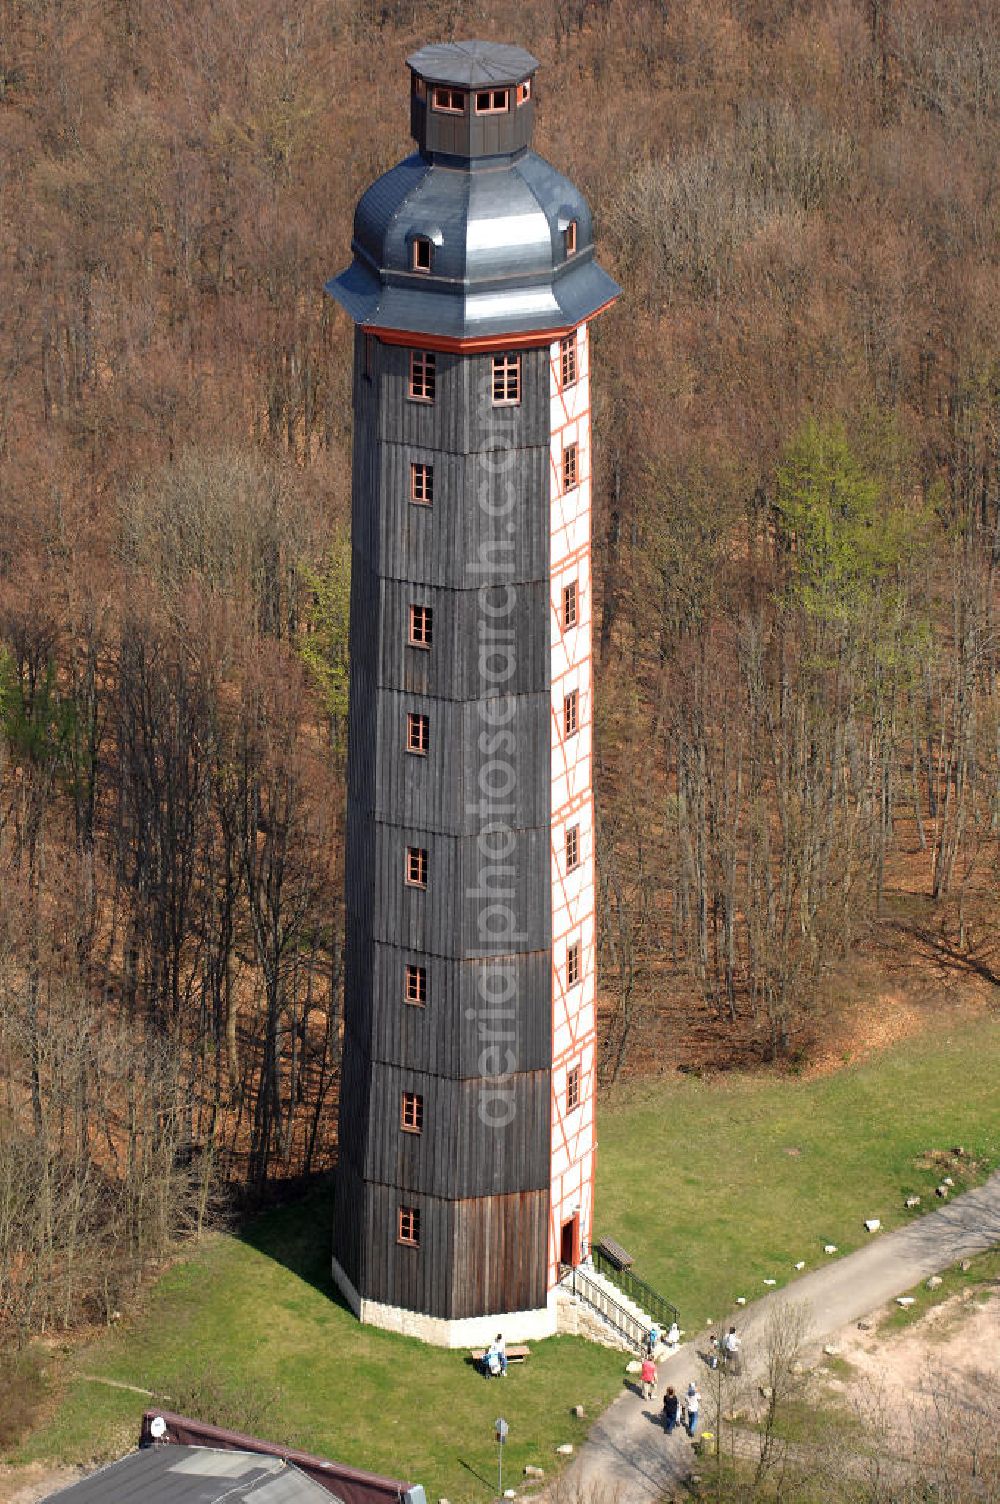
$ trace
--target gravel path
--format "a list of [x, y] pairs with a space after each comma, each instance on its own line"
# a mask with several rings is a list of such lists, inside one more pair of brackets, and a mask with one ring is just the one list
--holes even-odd
[[[836, 1258], [747, 1307], [736, 1311], [723, 1325], [736, 1324], [743, 1342], [747, 1375], [754, 1375], [754, 1354], [762, 1347], [767, 1323], [777, 1308], [795, 1306], [805, 1308], [807, 1344], [823, 1343], [847, 1323], [860, 1319], [929, 1276], [1000, 1242], [1000, 1175], [998, 1171], [984, 1184], [891, 1233], [872, 1235], [872, 1241], [848, 1256]], [[660, 1399], [647, 1403], [633, 1391], [625, 1391], [599, 1419], [559, 1485], [560, 1497], [615, 1500], [615, 1504], [650, 1504], [684, 1479], [691, 1466], [691, 1444], [680, 1429], [667, 1439], [660, 1420]], [[705, 1393], [707, 1374], [694, 1342], [688, 1342], [659, 1366], [659, 1393], [670, 1383], [682, 1394], [693, 1377]]]

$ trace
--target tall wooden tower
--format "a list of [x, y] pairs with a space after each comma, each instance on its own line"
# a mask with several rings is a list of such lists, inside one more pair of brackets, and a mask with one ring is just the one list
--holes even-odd
[[367, 189], [356, 210], [352, 263], [328, 288], [355, 321], [353, 555], [346, 887], [348, 961], [333, 1272], [361, 1319], [447, 1345], [551, 1333], [560, 1263], [577, 1262], [590, 1241], [594, 1154], [594, 831], [591, 777], [590, 356], [588, 321], [619, 294], [595, 260], [590, 211], [577, 189], [531, 150], [537, 60], [517, 47], [474, 42], [426, 47], [411, 57], [411, 130], [419, 149]]

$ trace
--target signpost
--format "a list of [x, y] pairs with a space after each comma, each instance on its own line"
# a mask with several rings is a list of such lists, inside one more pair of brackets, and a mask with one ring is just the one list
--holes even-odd
[[509, 1427], [505, 1419], [499, 1417], [495, 1422], [495, 1431], [498, 1447], [498, 1498], [502, 1500], [503, 1496], [502, 1473], [502, 1462], [503, 1446], [508, 1434]]

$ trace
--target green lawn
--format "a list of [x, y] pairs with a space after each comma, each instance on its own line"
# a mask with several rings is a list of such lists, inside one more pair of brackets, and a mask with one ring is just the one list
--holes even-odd
[[[624, 1360], [617, 1354], [567, 1337], [533, 1345], [533, 1358], [502, 1384], [478, 1378], [463, 1357], [361, 1327], [332, 1296], [328, 1279], [330, 1199], [319, 1194], [304, 1204], [265, 1217], [242, 1238], [217, 1235], [160, 1279], [133, 1320], [95, 1342], [59, 1355], [51, 1414], [10, 1459], [57, 1458], [79, 1462], [124, 1451], [134, 1442], [143, 1397], [86, 1380], [91, 1374], [153, 1389], [163, 1404], [182, 1401], [230, 1424], [249, 1416], [247, 1429], [373, 1470], [425, 1483], [429, 1499], [487, 1500], [495, 1488], [493, 1421], [502, 1412], [510, 1424], [509, 1477], [514, 1481], [529, 1460], [552, 1471], [556, 1444], [582, 1441], [588, 1424], [569, 1415], [577, 1403], [592, 1417], [619, 1390]], [[937, 1041], [905, 1045], [821, 1081], [731, 1076], [705, 1082], [682, 1077], [617, 1092], [600, 1107], [598, 1225], [634, 1253], [638, 1271], [677, 1303], [688, 1332], [726, 1313], [737, 1295], [760, 1296], [765, 1276], [786, 1283], [798, 1258], [816, 1265], [828, 1240], [845, 1252], [865, 1240], [862, 1218], [877, 1215], [888, 1228], [904, 1220], [903, 1197], [913, 1190], [933, 1206], [934, 1172], [913, 1167], [920, 1152], [960, 1144], [979, 1160], [978, 1175], [1000, 1161], [1000, 1025], [983, 1023], [954, 1028]]]
[[570, 1415], [571, 1406], [582, 1403], [592, 1418], [620, 1390], [625, 1356], [571, 1337], [535, 1344], [528, 1364], [513, 1367], [507, 1381], [486, 1381], [467, 1364], [465, 1353], [450, 1353], [362, 1326], [333, 1298], [328, 1279], [330, 1199], [319, 1195], [303, 1205], [268, 1215], [243, 1239], [217, 1235], [193, 1258], [175, 1266], [158, 1281], [137, 1319], [65, 1359], [70, 1373], [53, 1416], [24, 1442], [11, 1460], [54, 1458], [80, 1462], [123, 1452], [135, 1443], [144, 1398], [81, 1378], [91, 1374], [153, 1389], [164, 1406], [200, 1388], [212, 1398], [201, 1414], [235, 1425], [245, 1409], [254, 1421], [241, 1427], [354, 1465], [425, 1484], [429, 1499], [488, 1500], [495, 1494], [496, 1459], [492, 1424], [501, 1413], [511, 1426], [504, 1464], [513, 1481], [528, 1461], [553, 1471], [557, 1444], [582, 1441], [588, 1423]]
[[888, 1230], [914, 1215], [902, 1206], [907, 1193], [922, 1196], [921, 1211], [934, 1208], [938, 1171], [917, 1169], [914, 1162], [924, 1151], [961, 1145], [980, 1162], [979, 1173], [966, 1176], [969, 1184], [1000, 1163], [1000, 1022], [988, 1020], [949, 1029], [941, 1037], [906, 1043], [821, 1080], [763, 1079], [737, 1075], [702, 1081], [686, 1078], [623, 1089], [604, 1102], [599, 1118], [598, 1232], [607, 1232], [633, 1253], [636, 1271], [681, 1308], [681, 1325], [693, 1333], [710, 1318], [720, 1321], [740, 1294], [751, 1300], [766, 1293], [765, 1277], [787, 1284], [799, 1259], [810, 1268], [826, 1260], [822, 1245], [833, 1242], [843, 1254], [867, 1240], [863, 1219], [877, 1216]]

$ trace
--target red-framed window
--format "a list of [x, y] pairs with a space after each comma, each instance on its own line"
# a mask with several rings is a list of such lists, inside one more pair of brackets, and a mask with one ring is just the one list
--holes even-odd
[[520, 106], [527, 102], [531, 95], [531, 80], [528, 79], [517, 85], [516, 100], [517, 106]]
[[410, 466], [410, 501], [422, 505], [431, 505], [433, 501], [433, 465], [421, 462], [412, 462]]
[[578, 377], [577, 350], [577, 338], [575, 333], [560, 339], [560, 379], [561, 389], [566, 389], [576, 384]]
[[428, 853], [426, 849], [420, 848], [407, 847], [405, 863], [405, 881], [408, 886], [426, 888], [428, 880]]
[[419, 755], [427, 755], [429, 748], [429, 716], [421, 713], [407, 712], [407, 727], [406, 750], [411, 753]]
[[575, 579], [562, 588], [562, 621], [564, 629], [574, 628], [578, 623], [579, 617], [579, 598], [578, 583]]
[[402, 1244], [417, 1247], [420, 1243], [420, 1211], [416, 1208], [400, 1206], [398, 1210], [398, 1220], [397, 1241]]
[[425, 237], [417, 236], [412, 240], [411, 257], [412, 270], [423, 272], [430, 272], [432, 256], [431, 241]]
[[408, 393], [410, 399], [416, 401], [433, 402], [435, 398], [436, 376], [436, 357], [434, 352], [418, 351], [410, 351], [410, 363]]
[[578, 446], [575, 442], [564, 447], [562, 457], [562, 473], [563, 491], [567, 492], [577, 486], [579, 477], [579, 461]]
[[477, 115], [504, 113], [509, 112], [509, 91], [505, 89], [494, 89], [492, 90], [477, 91], [475, 97], [475, 109]]
[[432, 90], [431, 102], [433, 111], [447, 113], [464, 114], [466, 94], [459, 90], [439, 86]]
[[575, 735], [579, 728], [579, 691], [574, 689], [564, 697], [564, 736], [569, 737]]
[[515, 353], [501, 353], [493, 356], [492, 369], [492, 395], [493, 405], [515, 405], [521, 402], [521, 362], [520, 355]]
[[579, 1106], [581, 1101], [582, 1068], [579, 1064], [568, 1069], [566, 1085], [566, 1111], [570, 1112]]
[[581, 979], [581, 944], [578, 940], [568, 944], [566, 955], [566, 985], [569, 989], [579, 984]]
[[426, 967], [408, 963], [405, 967], [404, 982], [404, 1001], [411, 1006], [424, 1007], [427, 1002], [427, 971]]
[[580, 865], [581, 858], [580, 831], [579, 826], [573, 826], [566, 829], [565, 836], [565, 868], [567, 872], [574, 870]]
[[564, 237], [564, 250], [567, 258], [575, 254], [577, 247], [577, 221], [573, 220], [568, 223], [563, 233]]
[[422, 1132], [423, 1124], [423, 1097], [419, 1093], [402, 1092], [400, 1126], [403, 1131], [418, 1134]]
[[432, 643], [433, 625], [433, 609], [426, 605], [411, 603], [409, 609], [409, 625], [408, 638], [409, 644], [418, 647], [429, 649]]

